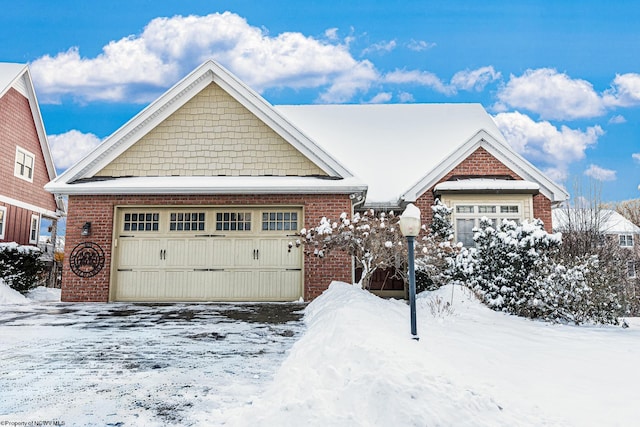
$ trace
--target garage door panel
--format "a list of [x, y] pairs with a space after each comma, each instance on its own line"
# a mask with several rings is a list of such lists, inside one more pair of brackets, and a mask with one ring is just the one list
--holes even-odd
[[[274, 227], [262, 223], [263, 210], [256, 208], [241, 208], [244, 222], [240, 228], [238, 216], [229, 215], [228, 228], [218, 232], [217, 213], [226, 210], [214, 207], [198, 207], [196, 222], [198, 226], [198, 233], [188, 233], [184, 217], [182, 221], [174, 208], [120, 208], [118, 219], [115, 250], [115, 286], [112, 296], [117, 301], [288, 301], [298, 299], [302, 294], [302, 272], [303, 260], [300, 250], [288, 251], [288, 243], [291, 237], [286, 236], [286, 227], [291, 227], [292, 208], [282, 214], [282, 220], [276, 212]], [[122, 226], [126, 212], [136, 212], [138, 222], [137, 231], [125, 230]], [[140, 225], [141, 218], [147, 219], [147, 212], [153, 212], [151, 230], [142, 229]], [[193, 230], [193, 212], [190, 217], [189, 229]], [[213, 220], [201, 226], [200, 222], [205, 218]], [[226, 217], [222, 215], [223, 227], [227, 225]], [[301, 213], [294, 219], [302, 221]], [[169, 220], [175, 212], [175, 221]], [[256, 221], [248, 223], [252, 217]], [[133, 213], [130, 216], [133, 225]]]

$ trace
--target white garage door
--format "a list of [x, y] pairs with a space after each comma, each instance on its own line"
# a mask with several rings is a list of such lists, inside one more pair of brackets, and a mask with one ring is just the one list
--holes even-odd
[[288, 244], [302, 224], [301, 208], [217, 208], [213, 207], [171, 208], [117, 208], [114, 249], [115, 271], [112, 299], [118, 301], [289, 301], [298, 299], [303, 295], [302, 254], [300, 250], [288, 251]]

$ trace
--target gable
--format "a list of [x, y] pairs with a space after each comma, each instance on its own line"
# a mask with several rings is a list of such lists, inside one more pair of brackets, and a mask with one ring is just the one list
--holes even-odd
[[157, 125], [95, 175], [100, 177], [147, 176], [326, 176], [326, 173], [213, 81], [177, 110]]

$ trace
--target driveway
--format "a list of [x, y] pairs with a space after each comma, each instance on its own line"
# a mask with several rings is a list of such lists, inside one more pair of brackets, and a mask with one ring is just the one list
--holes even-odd
[[0, 307], [0, 421], [64, 421], [66, 425], [215, 425], [223, 422], [227, 412], [251, 403], [252, 399], [263, 391], [284, 359], [287, 351], [303, 332], [302, 312], [304, 304], [94, 304], [35, 303]]

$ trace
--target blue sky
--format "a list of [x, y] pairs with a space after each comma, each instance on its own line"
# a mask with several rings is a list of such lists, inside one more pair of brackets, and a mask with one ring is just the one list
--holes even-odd
[[640, 33], [640, 9], [634, 1], [372, 1], [136, 1], [18, 1], [5, 4], [0, 19], [0, 61], [29, 63], [56, 163], [62, 171], [206, 59], [213, 58], [232, 71], [273, 104], [440, 102], [481, 102], [494, 118], [514, 148], [576, 196], [576, 186], [584, 196], [595, 182], [604, 202], [640, 197]]

